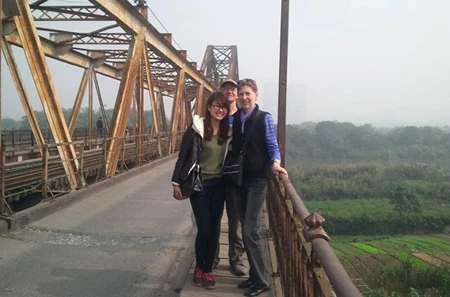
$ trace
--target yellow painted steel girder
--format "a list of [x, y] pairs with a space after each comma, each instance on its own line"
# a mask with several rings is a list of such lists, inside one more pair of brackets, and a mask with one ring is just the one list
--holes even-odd
[[[159, 124], [160, 123], [159, 110], [157, 106], [155, 98], [155, 94], [153, 90], [153, 85], [150, 68], [150, 64], [148, 60], [149, 59], [144, 58], [144, 63], [146, 71], [147, 79], [149, 83], [149, 97], [151, 105], [153, 116], [153, 126], [155, 130], [155, 132], [157, 136], [157, 140], [158, 152], [159, 156], [162, 156], [162, 152], [161, 139]], [[148, 55], [148, 48], [144, 46], [143, 53], [143, 57], [147, 57]]]
[[105, 109], [105, 104], [104, 106], [103, 101], [101, 93], [100, 88], [97, 77], [95, 72], [93, 72], [93, 78], [97, 94], [97, 96], [101, 110], [102, 115], [104, 122], [105, 135], [109, 134], [109, 125]]
[[163, 94], [159, 92], [157, 93], [159, 105], [159, 114], [160, 114], [164, 132], [168, 132], [167, 129], [167, 123], [165, 113], [165, 107], [163, 98]]
[[178, 132], [178, 128], [180, 120], [180, 114], [182, 100], [184, 96], [185, 70], [180, 70], [178, 74], [176, 89], [175, 98], [172, 108], [171, 120], [170, 139], [169, 149], [169, 153], [175, 153], [175, 146], [177, 137], [176, 133]]
[[75, 127], [75, 123], [82, 104], [83, 98], [85, 94], [87, 84], [91, 76], [93, 70], [92, 66], [84, 71], [74, 104], [72, 109], [72, 113], [69, 120], [69, 132], [72, 137], [73, 133]]
[[184, 70], [186, 74], [199, 84], [203, 84], [205, 88], [211, 92], [217, 88], [208, 80], [177, 50], [144, 18], [131, 4], [125, 1], [97, 0], [89, 0], [94, 4], [100, 7], [111, 16], [116, 19], [118, 23], [125, 27], [124, 29], [136, 33], [144, 29], [145, 39], [151, 46], [152, 50], [165, 57], [175, 66]]
[[200, 85], [198, 89], [196, 105], [196, 114], [203, 116], [205, 100], [204, 99], [204, 89], [203, 85]]
[[106, 169], [106, 176], [111, 177], [115, 175], [115, 173], [122, 143], [121, 139], [124, 135], [131, 105], [133, 99], [133, 95], [142, 51], [144, 46], [144, 34], [139, 34], [137, 35], [130, 45], [127, 62], [124, 68], [123, 76], [119, 88], [118, 94], [116, 100], [111, 122], [110, 135], [111, 139], [107, 142]]
[[36, 139], [36, 143], [41, 147], [39, 149], [42, 156], [43, 151], [42, 147], [45, 143], [45, 141], [39, 126], [35, 115], [32, 107], [29, 101], [29, 98], [25, 88], [18, 70], [17, 64], [14, 57], [10, 44], [7, 43], [4, 37], [2, 37], [1, 42], [1, 47], [3, 51], [5, 59], [10, 70], [12, 78], [16, 87], [20, 99], [29, 123], [34, 137]]
[[[41, 47], [45, 55], [49, 57], [53, 58], [59, 61], [83, 68], [88, 69], [96, 60], [88, 56], [73, 50], [64, 53], [60, 53], [59, 46], [45, 38], [40, 37]], [[120, 80], [122, 76], [122, 69], [117, 68], [105, 63], [95, 67], [96, 74], [97, 73], [111, 78]], [[6, 36], [6, 40], [11, 44], [21, 47], [24, 47], [17, 32], [12, 32]], [[169, 96], [173, 96], [173, 94], [162, 90], [157, 86], [153, 86], [155, 92], [162, 92], [162, 94]], [[147, 83], [143, 86], [147, 87]]]
[[77, 177], [78, 169], [78, 162], [68, 129], [51, 78], [49, 69], [45, 59], [45, 56], [40, 43], [40, 39], [38, 34], [29, 8], [28, 1], [22, 0], [18, 0], [17, 4], [20, 15], [13, 18], [21, 40], [23, 45], [24, 52], [26, 57], [45, 113], [54, 138], [57, 143], [63, 143], [58, 148], [60, 157], [67, 176], [68, 181], [72, 190], [76, 189], [78, 185]]

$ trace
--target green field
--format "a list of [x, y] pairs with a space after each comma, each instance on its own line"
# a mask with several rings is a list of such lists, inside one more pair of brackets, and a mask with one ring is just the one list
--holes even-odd
[[[363, 279], [364, 283], [370, 288], [375, 288], [380, 286], [375, 283], [381, 281], [376, 277], [383, 269], [408, 265], [415, 271], [431, 271], [436, 267], [446, 267], [447, 271], [450, 266], [450, 236], [447, 234], [438, 234], [434, 235], [420, 235], [388, 236], [382, 236], [371, 238], [368, 236], [359, 237], [345, 236], [335, 236], [331, 238], [330, 245], [352, 279]], [[448, 296], [446, 295], [435, 295], [438, 296]]]

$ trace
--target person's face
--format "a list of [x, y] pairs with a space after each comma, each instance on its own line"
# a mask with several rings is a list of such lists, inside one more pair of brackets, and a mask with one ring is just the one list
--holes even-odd
[[220, 90], [222, 94], [224, 94], [230, 104], [234, 103], [236, 101], [238, 97], [237, 92], [237, 87], [230, 83], [227, 83], [223, 85]]
[[211, 118], [215, 119], [219, 121], [226, 117], [228, 114], [228, 110], [226, 107], [222, 106], [216, 101], [215, 101], [210, 105], [208, 107], [208, 111], [210, 112]]
[[239, 93], [238, 97], [241, 103], [243, 110], [246, 112], [252, 108], [255, 104], [257, 99], [258, 93], [253, 91], [253, 89], [249, 86], [243, 86], [239, 89]]

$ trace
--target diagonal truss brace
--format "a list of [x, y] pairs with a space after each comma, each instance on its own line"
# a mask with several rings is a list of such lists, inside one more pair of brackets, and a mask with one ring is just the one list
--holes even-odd
[[[55, 142], [63, 144], [57, 147], [71, 189], [75, 190], [78, 185], [77, 177], [78, 169], [78, 162], [68, 129], [51, 78], [50, 73], [35, 25], [29, 8], [28, 1], [22, 0], [18, 0], [17, 4], [20, 15], [14, 17], [14, 22], [23, 45], [24, 52], [30, 68], [36, 88], [51, 129]], [[84, 187], [84, 180], [82, 182]]]
[[122, 141], [121, 140], [125, 132], [127, 122], [132, 101], [141, 55], [144, 45], [144, 34], [142, 33], [135, 36], [135, 40], [131, 43], [128, 55], [128, 59], [124, 69], [122, 80], [121, 80], [111, 121], [110, 134], [110, 139], [107, 145], [106, 168], [106, 176], [111, 177], [115, 175], [117, 164], [119, 158]]

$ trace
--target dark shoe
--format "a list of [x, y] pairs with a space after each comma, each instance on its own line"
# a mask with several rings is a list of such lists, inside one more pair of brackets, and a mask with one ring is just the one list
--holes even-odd
[[261, 288], [255, 287], [254, 286], [250, 288], [243, 294], [248, 297], [252, 297], [259, 296], [261, 294], [270, 290], [270, 287], [263, 287]]
[[234, 275], [238, 276], [242, 276], [246, 275], [247, 271], [245, 266], [241, 263], [235, 263], [230, 266], [230, 270]]
[[194, 271], [193, 279], [192, 283], [194, 286], [199, 287], [203, 286], [204, 281], [203, 276], [203, 270], [199, 267], [197, 265]]
[[212, 272], [208, 272], [210, 273], [205, 273], [203, 276], [203, 287], [206, 289], [211, 290], [215, 288], [216, 284], [214, 276]]
[[247, 289], [252, 287], [253, 285], [253, 281], [249, 280], [244, 280], [240, 282], [239, 283], [237, 286], [238, 288], [243, 289]]

